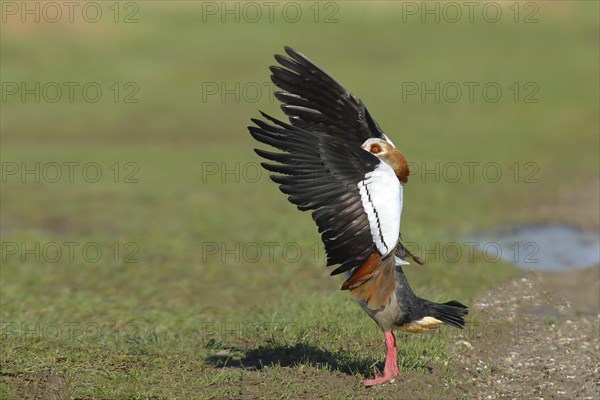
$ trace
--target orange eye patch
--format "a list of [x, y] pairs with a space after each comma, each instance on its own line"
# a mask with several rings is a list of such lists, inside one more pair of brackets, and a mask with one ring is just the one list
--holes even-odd
[[374, 154], [377, 154], [381, 152], [381, 147], [379, 145], [375, 144], [376, 145], [372, 145], [370, 149], [370, 152]]

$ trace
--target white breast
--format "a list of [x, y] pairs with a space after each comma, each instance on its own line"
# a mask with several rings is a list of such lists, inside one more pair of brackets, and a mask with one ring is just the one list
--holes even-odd
[[392, 168], [382, 160], [375, 170], [367, 174], [364, 180], [358, 183], [362, 203], [363, 207], [367, 214], [374, 243], [383, 257], [387, 256], [395, 247], [399, 237], [403, 195], [403, 187], [396, 176]]

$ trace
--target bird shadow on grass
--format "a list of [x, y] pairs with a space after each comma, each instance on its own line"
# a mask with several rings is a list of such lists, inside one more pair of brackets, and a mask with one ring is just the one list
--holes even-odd
[[310, 345], [299, 343], [291, 345], [271, 346], [263, 346], [242, 352], [241, 356], [230, 353], [212, 355], [206, 358], [207, 362], [218, 368], [238, 368], [252, 370], [259, 370], [265, 367], [279, 366], [284, 367], [293, 367], [301, 365], [307, 365], [321, 369], [336, 370], [348, 374], [359, 373], [365, 375], [372, 373], [374, 367], [383, 368], [383, 361], [365, 358], [352, 357], [341, 353], [336, 353]]
[[[292, 345], [270, 346], [263, 346], [242, 352], [237, 356], [233, 353], [211, 355], [205, 360], [216, 368], [236, 368], [250, 370], [259, 370], [267, 366], [294, 367], [302, 365], [308, 365], [316, 368], [342, 372], [351, 375], [358, 373], [364, 376], [371, 376], [375, 370], [383, 371], [384, 360], [367, 357], [361, 357], [350, 353], [334, 352], [303, 343], [298, 343]], [[418, 366], [417, 369], [422, 368], [430, 370], [427, 366]]]

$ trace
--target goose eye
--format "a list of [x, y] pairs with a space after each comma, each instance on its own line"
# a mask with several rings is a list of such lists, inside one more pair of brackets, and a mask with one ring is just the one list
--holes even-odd
[[370, 151], [371, 153], [376, 154], [380, 153], [381, 151], [381, 147], [378, 145], [372, 145]]

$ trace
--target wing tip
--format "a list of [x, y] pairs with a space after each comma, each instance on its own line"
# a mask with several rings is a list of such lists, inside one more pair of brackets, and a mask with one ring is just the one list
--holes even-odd
[[289, 55], [295, 54], [298, 52], [295, 49], [288, 45], [284, 45], [283, 47], [285, 52]]

